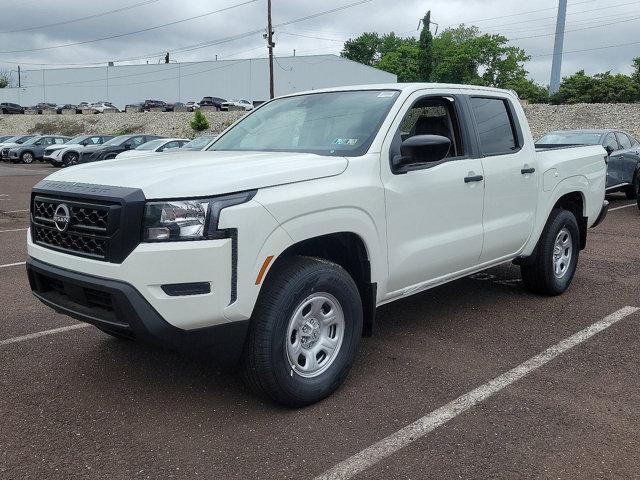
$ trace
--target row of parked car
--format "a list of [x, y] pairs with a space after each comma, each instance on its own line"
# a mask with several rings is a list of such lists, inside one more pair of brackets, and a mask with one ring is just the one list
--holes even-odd
[[[143, 102], [126, 105], [125, 110], [130, 108], [144, 111], [159, 110], [167, 112], [171, 112], [179, 109], [190, 111], [194, 111], [203, 107], [211, 107], [218, 111], [224, 111], [235, 110], [248, 111], [254, 108], [253, 103], [247, 100], [241, 99], [237, 99], [227, 100], [222, 98], [206, 96], [199, 102], [192, 101], [184, 103], [182, 102], [166, 102], [159, 100], [146, 100]], [[24, 107], [16, 103], [4, 102], [0, 103], [0, 113], [5, 115], [14, 114], [24, 114], [27, 109], [42, 115], [43, 111], [56, 111], [56, 113], [61, 114], [63, 110], [73, 110], [77, 113], [82, 113], [88, 109], [94, 113], [115, 112], [121, 112], [118, 108], [110, 102], [106, 101], [92, 102], [94, 103], [82, 102], [77, 105], [73, 104], [57, 105], [53, 103], [49, 103], [43, 102], [31, 107]]]
[[191, 140], [183, 138], [170, 138], [152, 135], [140, 134], [121, 135], [117, 136], [93, 134], [74, 137], [55, 135], [22, 135], [10, 137], [0, 135], [0, 157], [3, 161], [30, 164], [36, 161], [46, 162], [56, 167], [66, 167], [78, 164], [97, 161], [148, 155], [153, 153], [179, 150], [202, 150], [208, 147], [215, 139], [217, 135], [204, 135]]

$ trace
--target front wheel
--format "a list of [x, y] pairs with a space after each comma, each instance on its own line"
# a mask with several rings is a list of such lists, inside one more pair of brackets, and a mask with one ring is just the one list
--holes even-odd
[[21, 155], [21, 159], [22, 163], [26, 164], [30, 164], [33, 163], [34, 159], [34, 157], [32, 153], [30, 152], [26, 152]]
[[75, 166], [78, 162], [79, 155], [77, 153], [73, 152], [68, 152], [63, 158], [62, 167]]
[[244, 354], [243, 371], [245, 381], [256, 391], [284, 405], [298, 407], [312, 404], [328, 396], [340, 386], [350, 371], [357, 353], [362, 333], [363, 315], [361, 300], [358, 289], [350, 275], [342, 267], [329, 262], [307, 257], [292, 257], [273, 267], [255, 308]]
[[567, 290], [574, 276], [578, 261], [580, 246], [580, 233], [575, 215], [570, 211], [558, 209], [553, 209], [539, 240], [534, 258], [529, 262], [521, 266], [521, 273], [524, 285], [532, 292], [547, 295], [558, 295]]

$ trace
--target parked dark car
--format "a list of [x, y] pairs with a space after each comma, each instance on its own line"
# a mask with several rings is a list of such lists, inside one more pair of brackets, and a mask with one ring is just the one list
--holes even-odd
[[23, 114], [24, 112], [24, 108], [18, 104], [6, 102], [2, 102], [1, 104], [0, 102], [0, 112], [3, 114]]
[[56, 144], [61, 145], [68, 141], [70, 137], [53, 135], [45, 135], [31, 138], [20, 145], [9, 149], [9, 160], [13, 163], [21, 163], [30, 164], [37, 160], [42, 160], [44, 155], [45, 148]]
[[38, 114], [42, 114], [44, 109], [45, 110], [57, 110], [57, 105], [53, 103], [42, 102], [37, 104], [33, 107], [32, 108], [37, 111]]
[[557, 131], [546, 134], [536, 142], [536, 147], [564, 147], [580, 145], [602, 145], [609, 155], [608, 162], [606, 189], [608, 193], [623, 191], [630, 200], [636, 198], [640, 179], [640, 142], [628, 133], [616, 130], [604, 129], [588, 130]]
[[145, 111], [149, 111], [153, 108], [161, 108], [165, 110], [163, 111], [167, 111], [167, 106], [166, 102], [158, 100], [145, 100], [142, 105], [142, 109]]
[[227, 102], [225, 99], [217, 97], [205, 96], [199, 103], [199, 107], [211, 106], [215, 107], [217, 111], [221, 111], [223, 108], [223, 104]]
[[85, 163], [97, 161], [114, 159], [116, 155], [127, 150], [133, 149], [151, 140], [162, 138], [161, 136], [135, 134], [133, 135], [124, 135], [115, 137], [101, 145], [91, 146], [86, 146], [81, 153], [78, 163]]
[[15, 147], [20, 145], [32, 138], [36, 135], [17, 135], [19, 136], [14, 136], [7, 139], [0, 144], [0, 158], [4, 161], [9, 161], [9, 152], [12, 147]]

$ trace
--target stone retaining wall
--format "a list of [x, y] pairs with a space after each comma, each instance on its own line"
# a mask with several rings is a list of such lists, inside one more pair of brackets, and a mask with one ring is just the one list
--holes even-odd
[[[190, 112], [146, 112], [142, 113], [118, 113], [87, 115], [0, 115], [0, 135], [31, 133], [54, 133], [72, 135], [83, 133], [102, 133], [107, 134], [144, 133], [169, 136], [192, 137], [196, 134], [188, 125], [194, 114]], [[549, 131], [560, 129], [593, 128], [613, 128], [625, 130], [640, 138], [640, 104], [580, 104], [559, 106], [545, 105], [529, 105], [524, 107], [535, 138]], [[225, 112], [203, 111], [210, 124], [210, 129], [204, 133], [218, 133], [244, 114], [244, 112]]]

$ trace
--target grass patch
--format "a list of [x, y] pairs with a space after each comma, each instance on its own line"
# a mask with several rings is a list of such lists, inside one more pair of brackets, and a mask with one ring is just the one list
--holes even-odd
[[75, 136], [84, 132], [85, 128], [81, 123], [65, 120], [50, 120], [48, 121], [43, 121], [37, 122], [26, 132], [30, 134], [35, 134], [35, 133], [47, 135], [57, 134], [67, 136]]
[[114, 131], [113, 134], [117, 136], [126, 135], [137, 133], [141, 133], [144, 128], [144, 125], [126, 125]]

